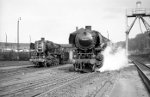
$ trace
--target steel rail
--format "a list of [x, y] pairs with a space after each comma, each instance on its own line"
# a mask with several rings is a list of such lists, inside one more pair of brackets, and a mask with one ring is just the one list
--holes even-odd
[[[134, 59], [135, 61], [139, 63], [143, 66], [147, 68], [145, 69], [149, 69], [150, 71], [150, 67], [141, 62], [136, 59]], [[133, 60], [132, 59], [132, 61], [133, 61]]]
[[148, 69], [150, 68], [148, 67], [144, 64], [143, 63], [141, 64], [141, 62], [133, 60], [132, 59], [132, 63], [135, 64], [136, 67], [140, 77], [141, 77], [142, 80], [149, 94], [150, 94], [150, 81], [148, 77], [147, 78], [146, 74], [144, 74], [139, 65], [141, 65], [145, 67]]
[[66, 82], [61, 84], [58, 86], [48, 90], [48, 91], [40, 93], [37, 95], [31, 96], [34, 97], [44, 97], [49, 93], [61, 88], [66, 86], [74, 82], [78, 82], [76, 81], [80, 79], [83, 78], [81, 79], [91, 76], [93, 76], [98, 73], [93, 72], [95, 73], [91, 73], [84, 75], [79, 75], [76, 77], [72, 78], [68, 80], [66, 80]]
[[[33, 89], [37, 89], [45, 87], [49, 86], [48, 87], [57, 85], [57, 83], [62, 83], [66, 80], [70, 80], [73, 79], [72, 76], [76, 77], [77, 75], [77, 77], [80, 76], [76, 74], [78, 73], [72, 73], [74, 74], [69, 74], [64, 77], [62, 75], [57, 78], [54, 78], [52, 81], [48, 82], [48, 79], [50, 80], [51, 78], [47, 78], [42, 80], [42, 79], [38, 81], [37, 79], [35, 83], [26, 85], [20, 88], [14, 89], [16, 90], [11, 90], [5, 93], [4, 91], [1, 95], [0, 93], [0, 96], [11, 96], [19, 93], [23, 93], [23, 91], [25, 91]], [[23, 82], [26, 83], [28, 82]], [[9, 87], [8, 85], [7, 87]], [[43, 83], [40, 83], [41, 82]]]

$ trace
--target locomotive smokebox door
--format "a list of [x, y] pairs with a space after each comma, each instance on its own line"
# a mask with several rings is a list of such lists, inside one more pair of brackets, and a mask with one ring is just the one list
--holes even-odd
[[69, 42], [75, 49], [73, 53], [73, 57], [72, 61], [74, 65], [74, 69], [76, 70], [83, 71], [87, 69], [85, 68], [92, 69], [90, 70], [95, 71], [95, 68], [101, 67], [102, 65], [103, 60], [102, 56], [100, 56], [101, 53], [103, 48], [102, 47], [101, 45], [103, 44], [107, 44], [108, 40], [108, 39], [101, 35], [102, 34], [97, 31], [91, 29], [93, 28], [90, 26], [85, 26], [85, 28], [75, 29], [77, 30], [72, 33], [71, 33], [69, 38]]

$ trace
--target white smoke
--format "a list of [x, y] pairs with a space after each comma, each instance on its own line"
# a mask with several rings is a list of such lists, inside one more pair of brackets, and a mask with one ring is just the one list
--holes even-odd
[[112, 70], [119, 70], [120, 69], [128, 66], [127, 61], [128, 61], [125, 53], [125, 49], [121, 48], [117, 48], [115, 51], [113, 46], [108, 46], [103, 53], [104, 57], [104, 61], [103, 65], [100, 69], [99, 68], [100, 72]]

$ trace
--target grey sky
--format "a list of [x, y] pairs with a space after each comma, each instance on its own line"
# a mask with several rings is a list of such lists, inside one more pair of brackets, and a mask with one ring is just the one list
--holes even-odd
[[[8, 38], [8, 42], [16, 42], [17, 28], [17, 20], [20, 16], [22, 18], [20, 22], [20, 42], [29, 42], [29, 34], [31, 37], [33, 43], [35, 40], [39, 40], [41, 37], [45, 37], [47, 41], [48, 40], [58, 43], [68, 43], [68, 38], [70, 33], [74, 31], [76, 26], [80, 27], [79, 28], [83, 27], [87, 25], [91, 25], [92, 29], [96, 30], [100, 32], [105, 36], [107, 37], [107, 30], [109, 31], [111, 40], [116, 41], [124, 40], [125, 38], [125, 9], [128, 8], [135, 8], [135, 4], [137, 0], [0, 0], [0, 41], [4, 42], [5, 40], [5, 33], [7, 33]], [[137, 23], [136, 25], [132, 31], [130, 37], [135, 36], [135, 34], [140, 33], [140, 32], [139, 28]], [[141, 0], [142, 2], [142, 7], [146, 8], [150, 8], [150, 0]], [[142, 29], [145, 30], [145, 28]]]

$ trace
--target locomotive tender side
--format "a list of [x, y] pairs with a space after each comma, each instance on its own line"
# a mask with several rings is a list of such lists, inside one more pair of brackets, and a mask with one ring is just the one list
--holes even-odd
[[106, 45], [108, 41], [108, 39], [103, 36], [97, 31], [91, 29], [91, 26], [86, 26], [84, 30], [84, 28], [79, 29], [74, 32], [70, 34], [69, 41], [70, 45], [71, 43], [75, 49], [73, 51], [73, 57], [72, 62], [74, 66], [75, 71], [84, 71], [88, 69], [89, 70], [95, 71], [95, 69], [102, 67], [103, 63], [103, 56], [101, 52], [102, 52]]

